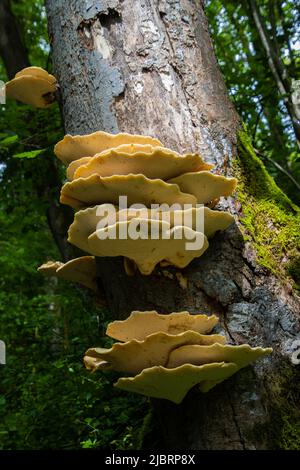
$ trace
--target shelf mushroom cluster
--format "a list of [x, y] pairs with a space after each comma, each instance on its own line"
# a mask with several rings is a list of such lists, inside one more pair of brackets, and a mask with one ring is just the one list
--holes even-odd
[[97, 291], [97, 275], [95, 257], [91, 256], [81, 256], [83, 257], [76, 258], [64, 263], [57, 261], [49, 261], [41, 265], [38, 269], [38, 271], [46, 276], [50, 277], [54, 277], [83, 285], [85, 287], [94, 291]]
[[165, 315], [159, 314], [155, 311], [145, 312], [134, 311], [125, 321], [116, 321], [109, 324], [105, 334], [119, 341], [109, 349], [101, 348], [89, 348], [85, 355], [84, 360], [86, 368], [93, 371], [100, 370], [114, 370], [130, 375], [119, 379], [114, 385], [118, 388], [156, 398], [167, 399], [176, 403], [180, 403], [191, 388], [197, 385], [201, 392], [206, 393], [215, 386], [255, 360], [271, 353], [273, 349], [257, 347], [253, 348], [246, 344], [238, 346], [226, 345], [224, 335], [210, 333], [219, 320], [216, 316], [192, 315], [187, 312], [172, 313]]
[[56, 99], [55, 95], [57, 88], [57, 82], [55, 77], [40, 67], [31, 66], [33, 67], [28, 67], [18, 72], [12, 80], [6, 83], [5, 88], [7, 96], [28, 105], [39, 108], [45, 108], [52, 104]]
[[[69, 230], [69, 242], [93, 256], [104, 257], [125, 256], [125, 269], [128, 274], [132, 274], [136, 271], [129, 268], [130, 263], [144, 275], [150, 274], [161, 262], [181, 268], [185, 267], [196, 257], [201, 256], [208, 247], [208, 238], [220, 230], [224, 230], [234, 221], [230, 213], [213, 211], [208, 207], [197, 207], [198, 204], [208, 205], [214, 203], [222, 196], [228, 196], [234, 191], [237, 182], [235, 178], [228, 178], [210, 173], [212, 165], [203, 161], [200, 155], [191, 153], [182, 155], [163, 146], [159, 140], [146, 136], [122, 133], [114, 135], [99, 131], [89, 135], [77, 136], [66, 135], [55, 147], [55, 154], [67, 167], [68, 180], [61, 189], [61, 202], [70, 206], [76, 210], [75, 219]], [[198, 249], [186, 250], [186, 243], [198, 237]], [[124, 238], [121, 233], [128, 233], [133, 226], [139, 233], [139, 239], [129, 236]], [[118, 206], [120, 196], [126, 196], [127, 209]], [[204, 220], [204, 227], [199, 231], [196, 221], [202, 216]], [[116, 209], [112, 217], [109, 211], [110, 206]], [[97, 225], [105, 218], [106, 227]], [[150, 236], [153, 230], [158, 235], [154, 237]], [[191, 221], [189, 226], [185, 225], [187, 218]], [[187, 210], [185, 204], [189, 205]]]
[[[144, 275], [151, 274], [157, 265], [173, 265], [180, 268], [187, 266], [193, 258], [201, 256], [208, 247], [208, 239], [218, 231], [225, 230], [234, 220], [229, 213], [211, 210], [221, 196], [230, 196], [238, 183], [235, 178], [227, 178], [211, 173], [212, 166], [196, 154], [181, 155], [163, 146], [160, 141], [151, 137], [121, 133], [114, 135], [99, 131], [89, 135], [77, 136], [66, 135], [55, 147], [55, 154], [66, 165], [68, 182], [62, 188], [60, 201], [78, 211], [69, 230], [69, 242], [91, 255], [74, 259], [65, 263], [49, 261], [38, 268], [43, 274], [76, 282], [97, 291], [97, 278], [95, 256], [123, 256], [125, 271], [132, 276], [138, 269]], [[195, 315], [184, 312], [162, 315], [155, 312], [143, 312], [135, 311], [124, 321], [116, 321], [108, 325], [107, 335], [119, 341], [109, 349], [91, 348], [85, 353], [84, 362], [88, 370], [94, 371], [112, 369], [129, 375], [118, 380], [115, 386], [121, 389], [138, 393], [151, 397], [167, 399], [179, 404], [191, 388], [197, 385], [202, 392], [206, 392], [253, 361], [272, 352], [271, 348], [225, 345], [225, 336], [210, 333], [218, 321], [217, 316]], [[5, 85], [7, 96], [35, 107], [42, 108], [49, 106], [55, 100], [58, 86], [55, 78], [39, 67], [29, 67], [17, 73], [14, 79]], [[124, 238], [120, 235], [133, 223], [142, 235], [140, 239]], [[186, 242], [198, 237], [201, 247], [195, 250], [186, 250]], [[118, 207], [120, 196], [126, 196], [130, 209]], [[149, 232], [154, 227], [157, 237], [149, 237]], [[204, 223], [200, 230], [197, 222], [199, 217]], [[106, 222], [105, 228], [98, 225], [104, 218]], [[189, 221], [189, 226], [185, 225], [185, 215]], [[166, 209], [160, 205], [174, 206]], [[153, 204], [160, 206], [153, 211]], [[115, 208], [114, 215], [109, 210]]]
[[[77, 211], [74, 221], [69, 230], [69, 241], [92, 256], [105, 257], [123, 256], [126, 274], [134, 275], [138, 269], [142, 275], [150, 275], [158, 264], [172, 265], [178, 268], [184, 268], [195, 258], [201, 256], [207, 249], [209, 245], [208, 239], [218, 231], [225, 230], [233, 221], [231, 214], [223, 212], [214, 212], [209, 208], [214, 206], [221, 196], [229, 196], [235, 189], [237, 182], [235, 178], [229, 178], [211, 173], [212, 165], [204, 161], [199, 154], [191, 153], [182, 155], [167, 148], [157, 139], [147, 136], [122, 133], [112, 134], [99, 131], [88, 135], [73, 136], [67, 135], [55, 147], [55, 154], [67, 167], [67, 181], [61, 191], [61, 202], [70, 206]], [[41, 108], [48, 106], [54, 101], [58, 85], [55, 77], [39, 67], [28, 67], [17, 73], [15, 77], [6, 84], [6, 92], [9, 97], [30, 105]], [[79, 282], [91, 288], [95, 289], [94, 268], [95, 262], [90, 258], [91, 273], [87, 282], [87, 257], [61, 265], [51, 262], [39, 268], [42, 273]], [[120, 196], [126, 196], [129, 209], [118, 208]], [[103, 216], [103, 210], [110, 211], [108, 206], [116, 208], [114, 219], [110, 220], [108, 215]], [[192, 240], [197, 240], [197, 248], [187, 250], [187, 243]], [[133, 237], [128, 234], [133, 227], [140, 237]], [[106, 218], [108, 222], [105, 227], [97, 225]], [[199, 228], [197, 220], [202, 218], [204, 225]], [[199, 203], [207, 206], [198, 208]], [[153, 205], [160, 206], [153, 210]], [[123, 237], [125, 231], [128, 237]]]

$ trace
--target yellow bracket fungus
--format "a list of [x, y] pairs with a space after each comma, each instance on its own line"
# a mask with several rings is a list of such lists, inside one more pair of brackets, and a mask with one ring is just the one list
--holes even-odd
[[131, 154], [135, 153], [135, 152], [143, 150], [143, 153], [152, 153], [154, 148], [151, 144], [146, 145], [136, 144], [124, 144], [126, 145], [121, 145], [112, 149], [107, 149], [100, 153], [98, 153], [92, 157], [83, 157], [79, 159], [73, 161], [68, 165], [67, 172], [67, 177], [71, 182], [74, 178], [74, 176], [77, 169], [82, 166], [85, 166], [95, 157], [103, 156], [109, 154], [111, 150], [122, 153]]
[[[197, 203], [214, 206], [222, 196], [230, 196], [237, 186], [237, 180], [210, 173], [211, 165], [203, 161], [198, 154], [181, 155], [162, 146], [161, 142], [151, 137], [125, 134], [112, 135], [101, 131], [89, 135], [72, 137], [68, 135], [54, 147], [56, 156], [69, 166], [66, 173], [69, 181], [62, 187], [61, 202], [79, 210], [68, 233], [70, 243], [95, 256], [104, 257], [123, 256], [126, 273], [133, 276], [138, 269], [144, 275], [151, 274], [156, 265], [184, 268], [196, 257], [201, 256], [208, 247], [207, 239], [230, 226], [234, 220], [231, 214], [211, 210], [207, 207], [196, 207]], [[134, 311], [126, 320], [109, 323], [106, 334], [119, 341], [110, 348], [91, 348], [85, 353], [84, 361], [86, 368], [92, 371], [110, 369], [135, 375], [134, 377], [120, 378], [114, 386], [122, 389], [180, 403], [188, 391], [195, 385], [204, 393], [253, 361], [272, 352], [270, 348], [252, 348], [248, 345], [235, 346], [225, 345], [225, 336], [210, 333], [219, 320], [216, 316], [190, 315], [187, 311], [162, 315], [154, 311], [146, 312]], [[50, 263], [40, 269], [56, 275], [73, 276], [76, 259], [64, 265]], [[120, 196], [127, 196], [127, 206], [137, 205], [128, 209], [118, 208]], [[182, 288], [187, 288], [187, 279], [176, 275]], [[162, 274], [174, 280], [174, 275], [165, 270]], [[88, 271], [96, 277], [95, 262], [93, 270]], [[153, 210], [149, 209], [152, 204], [161, 206]], [[190, 209], [184, 209], [183, 204], [190, 204]], [[139, 203], [145, 208], [136, 208]], [[82, 267], [78, 270], [82, 276]]]
[[60, 279], [62, 279], [77, 283], [95, 291], [97, 290], [97, 286], [96, 277], [97, 277], [96, 268], [95, 258], [92, 256], [85, 256], [68, 261], [67, 263], [55, 262], [50, 261], [42, 265], [38, 268], [38, 271], [47, 276], [54, 276]]
[[[218, 342], [214, 342], [214, 344], [206, 345], [185, 345], [180, 347], [176, 347], [170, 352], [168, 361], [166, 365], [158, 363], [150, 368], [146, 368], [135, 377], [125, 378], [118, 379], [120, 380], [114, 385], [125, 390], [144, 394], [148, 396], [159, 398], [165, 398], [179, 404], [189, 389], [198, 383], [200, 389], [203, 393], [207, 392], [215, 386], [239, 370], [257, 359], [272, 353], [272, 348], [252, 348], [248, 345], [234, 346], [228, 345]], [[226, 368], [228, 373], [220, 370], [220, 364], [231, 366]]]
[[[198, 216], [200, 218], [203, 212], [204, 232], [207, 238], [214, 236], [217, 231], [222, 231], [229, 227], [234, 222], [234, 218], [230, 213], [219, 211], [213, 211], [204, 207], [181, 210], [173, 210], [164, 212], [147, 209], [138, 209], [130, 208], [117, 211], [116, 216], [117, 221], [123, 221], [130, 220], [137, 217], [146, 218], [157, 218], [170, 223], [170, 228], [178, 225], [184, 225], [184, 221], [191, 215], [192, 229], [196, 230], [196, 221]], [[109, 212], [110, 204], [103, 204], [78, 211], [75, 215], [74, 221], [69, 228], [68, 237], [68, 241], [84, 251], [89, 252], [88, 237], [97, 230], [97, 225], [105, 216], [107, 226], [112, 225], [116, 222], [114, 215], [111, 217]], [[97, 215], [97, 212], [104, 214], [103, 216]]]
[[6, 93], [8, 97], [38, 108], [43, 108], [47, 107], [55, 101], [55, 93], [57, 88], [56, 79], [46, 71], [38, 67], [28, 67], [17, 73], [14, 79], [6, 83]]
[[147, 368], [157, 365], [166, 365], [171, 351], [183, 345], [192, 344], [203, 345], [207, 345], [220, 342], [224, 344], [225, 338], [220, 335], [203, 335], [193, 331], [186, 331], [182, 333], [174, 335], [162, 332], [157, 332], [150, 335], [141, 341], [134, 339], [125, 343], [115, 343], [110, 349], [100, 348], [90, 348], [85, 354], [84, 360], [87, 368], [94, 370], [105, 368], [127, 373], [136, 374]]
[[122, 321], [115, 321], [109, 324], [106, 331], [107, 335], [119, 341], [129, 341], [133, 339], [142, 340], [153, 333], [160, 332], [164, 332], [171, 335], [180, 334], [188, 330], [194, 331], [201, 334], [206, 334], [211, 332], [218, 322], [218, 317], [214, 315], [210, 316], [204, 315], [202, 314], [198, 315], [187, 312], [174, 312], [166, 315], [157, 313], [156, 311], [133, 311], [127, 319]]
[[63, 163], [68, 164], [75, 160], [85, 157], [91, 157], [106, 150], [128, 144], [133, 144], [150, 145], [153, 147], [158, 146], [162, 146], [161, 142], [157, 139], [147, 136], [128, 134], [127, 133], [111, 134], [102, 131], [98, 131], [88, 135], [79, 135], [75, 136], [67, 135], [59, 142], [55, 145], [54, 152], [55, 154]]
[[56, 78], [52, 75], [42, 68], [34, 66], [30, 66], [30, 67], [25, 68], [20, 71], [16, 73], [15, 78], [18, 78], [24, 76], [32, 76], [38, 78], [42, 78], [46, 80], [52, 84], [56, 84]]
[[197, 208], [191, 208], [183, 210], [178, 210], [167, 212], [160, 212], [160, 218], [165, 221], [169, 221], [169, 214], [170, 216], [170, 223], [171, 227], [177, 226], [182, 220], [182, 225], [185, 225], [185, 221], [189, 222], [191, 219], [191, 227], [193, 230], [197, 230], [197, 220], [201, 220], [203, 216], [203, 232], [207, 238], [211, 238], [219, 231], [223, 231], [227, 229], [234, 221], [234, 217], [230, 214], [226, 212], [222, 211], [214, 211], [206, 207], [201, 207]]
[[227, 178], [223, 176], [213, 174], [207, 171], [202, 171], [198, 172], [189, 172], [167, 181], [170, 183], [178, 185], [181, 191], [194, 195], [198, 204], [206, 204], [219, 198], [222, 196], [230, 196], [236, 188], [237, 182], [236, 178]]
[[[164, 260], [179, 268], [184, 268], [195, 258], [200, 256], [205, 252], [208, 247], [208, 242], [206, 237], [203, 233], [194, 231], [187, 227], [176, 226], [170, 229], [167, 222], [148, 219], [136, 218], [129, 221], [119, 222], [114, 225], [98, 230], [88, 237], [89, 253], [101, 257], [107, 257], [124, 256], [134, 261], [142, 274], [147, 275], [151, 274], [157, 264]], [[135, 223], [136, 230], [141, 238], [135, 239], [130, 235], [130, 224]], [[195, 249], [187, 250], [185, 244], [193, 242], [197, 243]], [[157, 238], [150, 237], [153, 232], [158, 234]], [[121, 233], [127, 234], [125, 239], [121, 238]]]
[[262, 347], [251, 348], [248, 344], [244, 344], [237, 346], [220, 344], [216, 343], [208, 346], [191, 345], [179, 347], [171, 352], [166, 368], [175, 368], [186, 363], [189, 363], [195, 365], [202, 365], [208, 363], [219, 362], [223, 361], [236, 363], [239, 368], [241, 368], [246, 366], [260, 357], [270, 354], [273, 350], [270, 348], [260, 348]]
[[176, 184], [169, 184], [159, 179], [149, 179], [142, 175], [128, 175], [121, 175], [106, 177], [101, 177], [97, 175], [92, 175], [87, 178], [80, 178], [65, 184], [62, 188], [60, 202], [69, 205], [75, 209], [79, 209], [83, 207], [104, 203], [119, 204], [119, 196], [127, 196], [129, 205], [140, 203], [146, 205], [166, 203], [170, 205], [177, 203], [181, 205], [188, 204], [196, 205], [196, 199], [193, 195], [182, 193]]
[[194, 172], [211, 168], [211, 165], [205, 163], [199, 155], [195, 154], [189, 154], [181, 155], [169, 149], [161, 147], [127, 145], [112, 149], [93, 156], [87, 163], [83, 163], [74, 173], [73, 178], [76, 179], [81, 177], [86, 178], [91, 175], [96, 174], [102, 177], [117, 175], [138, 174], [142, 174], [150, 179], [158, 179], [167, 180], [188, 172]]
[[66, 173], [68, 180], [71, 181], [74, 179], [75, 172], [76, 172], [78, 168], [79, 168], [83, 165], [86, 165], [90, 161], [92, 157], [82, 157], [81, 159], [75, 160], [68, 165]]
[[[66, 135], [55, 147], [56, 156], [68, 165], [67, 176], [71, 181], [63, 185], [60, 201], [76, 209], [86, 208], [77, 213], [68, 233], [70, 242], [93, 256], [86, 256], [66, 262], [48, 262], [37, 269], [42, 273], [79, 283], [93, 290], [97, 290], [97, 277], [95, 256], [104, 257], [123, 256], [125, 269], [128, 275], [134, 275], [137, 269], [144, 275], [151, 274], [156, 265], [166, 266], [170, 264], [180, 268], [186, 267], [194, 258], [202, 255], [208, 247], [208, 238], [214, 236], [217, 231], [224, 230], [235, 221], [231, 214], [213, 211], [207, 207], [195, 207], [197, 203], [214, 205], [220, 197], [232, 195], [238, 180], [209, 173], [213, 166], [203, 161], [199, 154], [181, 155], [162, 146], [160, 141], [151, 137], [123, 133], [115, 135], [100, 131], [89, 135], [79, 136]], [[206, 392], [252, 362], [271, 353], [271, 348], [226, 345], [224, 336], [210, 333], [218, 322], [217, 316], [192, 315], [187, 312], [179, 312], [163, 315], [153, 311], [134, 311], [126, 320], [111, 322], [107, 328], [107, 335], [119, 341], [110, 348], [89, 348], [84, 357], [85, 368], [93, 371], [109, 369], [135, 375], [121, 378], [114, 385], [121, 389], [180, 403], [190, 389], [196, 385], [202, 392]], [[24, 102], [44, 107], [53, 99], [56, 88], [56, 79], [41, 69], [34, 67], [19, 72], [13, 80], [7, 84], [8, 94]], [[137, 205], [128, 209], [118, 208], [119, 196], [127, 196], [127, 206]], [[179, 272], [176, 277], [182, 288], [187, 289], [187, 281]], [[173, 279], [175, 275], [163, 270], [164, 275]], [[153, 210], [148, 209], [153, 204], [161, 206]], [[190, 209], [182, 209], [183, 204], [190, 204]]]
[[[99, 206], [95, 206], [82, 210], [78, 211], [75, 215], [74, 221], [69, 228], [68, 235], [68, 241], [82, 250], [88, 252], [89, 248], [88, 241], [88, 237], [97, 230], [97, 225], [102, 219], [101, 215], [97, 215], [97, 211]], [[103, 204], [101, 207], [104, 213], [106, 206], [108, 211], [111, 204]], [[115, 223], [115, 219], [107, 219], [108, 225]]]
[[233, 363], [226, 363], [222, 362], [218, 363], [207, 364], [200, 366], [195, 366], [190, 364], [186, 364], [174, 369], [168, 369], [162, 366], [156, 366], [145, 369], [138, 375], [134, 377], [122, 378], [118, 379], [114, 386], [123, 390], [141, 394], [155, 398], [167, 399], [177, 404], [181, 402], [189, 390], [196, 385], [210, 380], [217, 382], [227, 379], [237, 371], [237, 366]]
[[63, 262], [55, 261], [48, 261], [40, 266], [37, 270], [41, 273], [49, 277], [52, 276], [56, 276], [56, 273], [58, 269], [64, 265], [64, 263]]
[[95, 157], [103, 156], [109, 154], [112, 149], [117, 152], [129, 154], [133, 154], [137, 152], [140, 152], [148, 154], [153, 152], [154, 146], [149, 144], [141, 145], [143, 144], [124, 144], [114, 148], [105, 150], [103, 152], [95, 154], [93, 157], [83, 157], [79, 159], [73, 161], [68, 165], [67, 172], [67, 176], [69, 180], [74, 180], [74, 175], [77, 169], [82, 166], [87, 164]]
[[[246, 344], [237, 346], [220, 344], [216, 344], [218, 343], [207, 346], [190, 345], [186, 347], [184, 346], [172, 351], [169, 357], [169, 360], [166, 366], [168, 368], [175, 368], [187, 363], [195, 365], [200, 365], [222, 361], [235, 363], [237, 367], [236, 373], [240, 369], [247, 366], [252, 362], [271, 353], [272, 353], [272, 348], [263, 348], [259, 347], [253, 348]], [[219, 379], [215, 381], [211, 379], [210, 380], [200, 385], [200, 389], [203, 393], [208, 391], [220, 382]]]

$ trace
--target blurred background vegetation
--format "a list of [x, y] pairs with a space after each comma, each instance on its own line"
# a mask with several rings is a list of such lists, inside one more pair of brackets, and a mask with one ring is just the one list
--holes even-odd
[[[0, 366], [0, 449], [50, 449], [102, 448], [121, 449], [137, 448], [144, 417], [148, 410], [147, 400], [141, 396], [126, 394], [111, 388], [114, 376], [110, 373], [95, 375], [86, 372], [82, 364], [83, 353], [88, 347], [98, 345], [110, 317], [100, 300], [92, 298], [84, 289], [64, 283], [43, 278], [35, 269], [48, 259], [63, 260], [67, 255], [56, 236], [54, 224], [62, 214], [59, 204], [59, 190], [64, 177], [63, 169], [53, 155], [53, 146], [63, 135], [63, 127], [58, 106], [45, 110], [34, 109], [9, 101], [0, 111], [0, 339], [5, 341], [7, 348], [7, 366]], [[253, 139], [255, 149], [278, 184], [295, 203], [300, 203], [300, 158], [295, 125], [290, 107], [292, 80], [299, 78], [300, 60], [299, 54], [300, 42], [297, 33], [300, 13], [294, 0], [227, 1], [209, 0], [206, 8], [217, 55], [229, 92]], [[46, 18], [42, 0], [1, 0], [9, 8], [23, 41], [25, 54], [24, 61], [51, 70], [51, 58], [47, 35]], [[253, 15], [256, 6], [259, 11], [259, 17], [275, 55], [285, 88], [283, 92], [274, 76], [261, 37], [261, 31]], [[8, 64], [0, 44], [0, 79], [7, 80]]]
[[[257, 153], [279, 186], [295, 203], [300, 204], [300, 101], [297, 108], [298, 118], [293, 115], [292, 104], [293, 80], [300, 80], [300, 5], [298, 0], [239, 0], [235, 1], [209, 0], [206, 3], [209, 20], [216, 53], [228, 90], [238, 112], [247, 126]], [[267, 42], [267, 49], [262, 34]], [[256, 11], [259, 17], [255, 19]]]

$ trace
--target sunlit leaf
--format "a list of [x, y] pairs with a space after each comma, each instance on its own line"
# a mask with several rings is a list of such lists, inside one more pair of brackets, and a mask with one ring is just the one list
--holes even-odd
[[36, 158], [36, 157], [46, 151], [44, 150], [46, 149], [39, 149], [41, 150], [36, 150], [32, 151], [24, 152], [17, 154], [13, 155], [13, 158], [17, 158], [21, 159], [24, 158], [29, 159]]

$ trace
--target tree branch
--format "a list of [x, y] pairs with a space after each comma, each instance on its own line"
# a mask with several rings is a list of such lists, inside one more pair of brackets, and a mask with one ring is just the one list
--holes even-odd
[[281, 172], [287, 176], [290, 180], [296, 187], [299, 191], [300, 190], [300, 186], [298, 183], [290, 173], [286, 170], [279, 164], [267, 155], [263, 154], [258, 150], [254, 148], [255, 153], [264, 159], [268, 160], [271, 163]]

